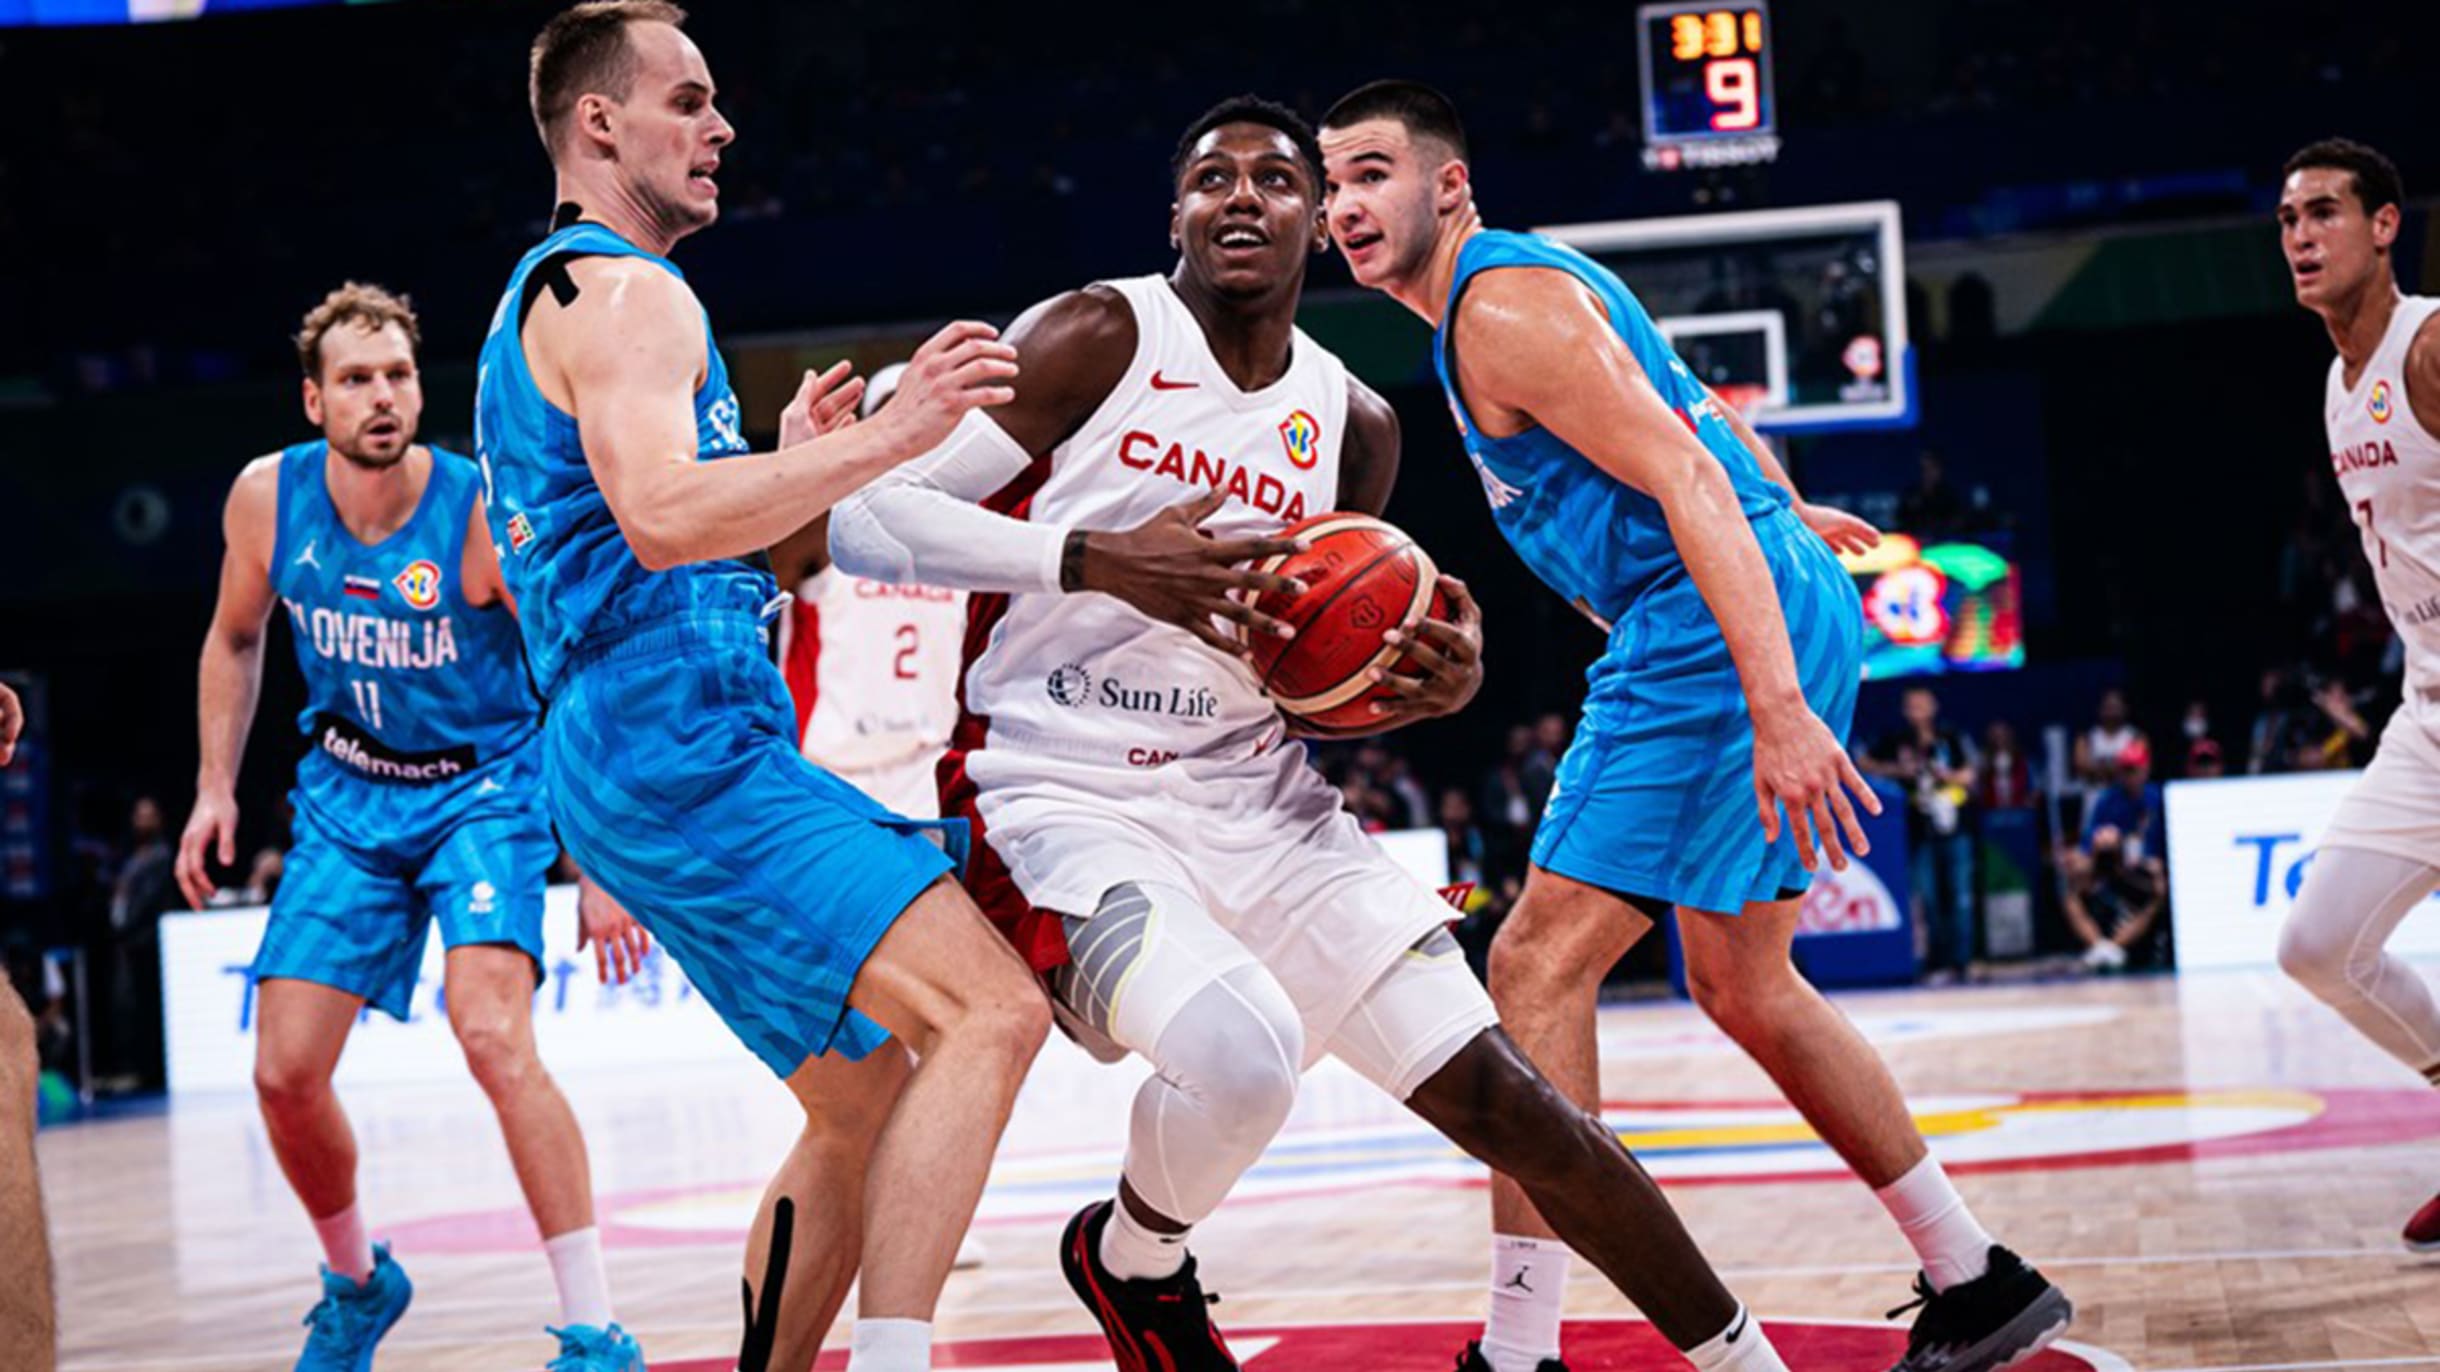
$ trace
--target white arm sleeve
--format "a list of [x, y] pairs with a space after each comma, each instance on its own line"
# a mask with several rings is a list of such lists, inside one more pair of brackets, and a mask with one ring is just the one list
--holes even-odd
[[894, 584], [914, 583], [978, 591], [1057, 593], [1066, 529], [1020, 520], [982, 508], [980, 502], [1021, 475], [1033, 460], [985, 411], [970, 411], [941, 446], [890, 471], [834, 507], [828, 532], [831, 558], [845, 572]]

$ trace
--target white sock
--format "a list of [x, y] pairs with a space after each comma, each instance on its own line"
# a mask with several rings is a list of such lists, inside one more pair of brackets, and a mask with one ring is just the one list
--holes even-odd
[[1182, 1268], [1187, 1255], [1187, 1232], [1168, 1234], [1150, 1229], [1134, 1219], [1123, 1201], [1114, 1204], [1112, 1218], [1106, 1223], [1099, 1247], [1101, 1262], [1111, 1275], [1124, 1280], [1155, 1280], [1172, 1276]]
[[544, 1245], [558, 1291], [563, 1324], [607, 1327], [614, 1319], [598, 1227], [589, 1226], [546, 1239]]
[[859, 1318], [853, 1327], [851, 1352], [847, 1372], [930, 1372], [932, 1329], [930, 1321], [903, 1319], [877, 1319]]
[[1936, 1159], [1929, 1156], [1900, 1178], [1875, 1192], [1916, 1252], [1935, 1291], [1941, 1291], [1984, 1275], [1989, 1269], [1989, 1252], [1995, 1241], [1972, 1214]]
[[372, 1249], [359, 1207], [352, 1203], [348, 1208], [334, 1215], [311, 1221], [325, 1253], [325, 1264], [332, 1272], [346, 1277], [361, 1286], [371, 1275], [374, 1265]]
[[1751, 1319], [1742, 1303], [1729, 1323], [1717, 1336], [1694, 1348], [1682, 1351], [1698, 1372], [1787, 1372], [1787, 1367], [1776, 1351], [1759, 1322]]
[[1573, 1253], [1559, 1240], [1494, 1234], [1489, 1309], [1482, 1344], [1483, 1353], [1494, 1372], [1538, 1372], [1540, 1362], [1559, 1358], [1566, 1283]]

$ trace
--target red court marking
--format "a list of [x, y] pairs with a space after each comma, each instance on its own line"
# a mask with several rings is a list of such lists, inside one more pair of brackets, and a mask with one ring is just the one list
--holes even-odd
[[[1480, 1336], [1480, 1321], [1246, 1327], [1226, 1331], [1234, 1342], [1275, 1339], [1278, 1343], [1247, 1361], [1248, 1372], [1444, 1372], [1467, 1341]], [[1764, 1320], [1764, 1326], [1785, 1361], [1808, 1372], [1883, 1372], [1905, 1351], [1903, 1326]], [[1046, 1365], [1107, 1366], [1112, 1355], [1098, 1334], [955, 1341], [934, 1348], [934, 1366], [946, 1369], [1004, 1369], [1010, 1372]], [[1684, 1365], [1673, 1348], [1645, 1322], [1633, 1320], [1569, 1321], [1564, 1355], [1572, 1372], [1610, 1372]], [[2129, 1372], [2125, 1360], [2100, 1350], [2053, 1348], [2017, 1366], [2025, 1372]], [[654, 1363], [661, 1372], [731, 1372], [733, 1358]], [[816, 1372], [842, 1372], [847, 1363], [845, 1348], [828, 1349], [816, 1363]]]

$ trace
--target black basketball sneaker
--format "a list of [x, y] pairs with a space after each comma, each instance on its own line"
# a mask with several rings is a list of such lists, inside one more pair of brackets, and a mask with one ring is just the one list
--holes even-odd
[[[1491, 1366], [1481, 1349], [1479, 1341], [1470, 1341], [1457, 1361], [1455, 1372], [1491, 1372]], [[1563, 1362], [1555, 1358], [1541, 1360], [1537, 1365], [1536, 1372], [1570, 1372]]]
[[2072, 1319], [2073, 1306], [2064, 1293], [2003, 1245], [1991, 1247], [1989, 1270], [1982, 1276], [1935, 1293], [1926, 1277], [1919, 1274], [1915, 1286], [1917, 1299], [1890, 1312], [1890, 1319], [1920, 1307], [1921, 1311], [1909, 1335], [1907, 1351], [1891, 1372], [1995, 1372], [2033, 1355], [2064, 1333]]
[[1177, 1273], [1163, 1279], [1125, 1280], [1111, 1275], [1099, 1259], [1100, 1240], [1116, 1202], [1105, 1201], [1086, 1207], [1070, 1221], [1061, 1239], [1060, 1263], [1070, 1287], [1099, 1322], [1120, 1372], [1238, 1372], [1240, 1365], [1209, 1318], [1208, 1307], [1218, 1299], [1202, 1292], [1191, 1255]]

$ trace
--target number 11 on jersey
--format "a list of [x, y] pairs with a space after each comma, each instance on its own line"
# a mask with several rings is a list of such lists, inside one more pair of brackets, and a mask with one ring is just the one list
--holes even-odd
[[350, 682], [359, 716], [371, 729], [378, 730], [383, 727], [379, 696], [378, 682], [360, 679]]

